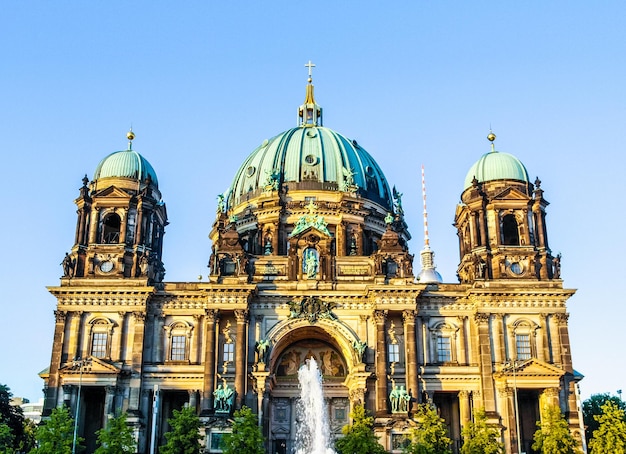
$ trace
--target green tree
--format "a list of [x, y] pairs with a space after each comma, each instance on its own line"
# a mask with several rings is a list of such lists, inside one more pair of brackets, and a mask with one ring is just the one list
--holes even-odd
[[589, 446], [593, 452], [601, 453], [626, 454], [626, 432], [625, 411], [621, 408], [613, 400], [607, 400], [601, 408], [603, 414], [595, 415], [595, 419], [599, 426], [593, 433], [593, 438], [589, 441]]
[[[72, 450], [74, 421], [69, 412], [68, 407], [57, 407], [53, 410], [48, 420], [46, 420], [38, 427], [36, 436], [38, 447], [32, 450], [30, 454], [48, 454], [52, 453], [59, 454], [71, 454]], [[77, 447], [81, 446], [83, 439], [77, 436]]]
[[342, 432], [344, 436], [336, 441], [335, 446], [339, 454], [382, 454], [386, 453], [385, 449], [378, 443], [378, 437], [375, 436], [373, 430], [373, 417], [367, 415], [365, 408], [361, 405], [356, 405], [350, 415], [353, 421], [352, 425], [347, 425], [343, 427]]
[[435, 408], [429, 404], [419, 404], [415, 417], [418, 422], [418, 427], [413, 429], [410, 434], [410, 443], [404, 450], [404, 454], [452, 454], [450, 446], [451, 440], [448, 436], [448, 430], [444, 419], [439, 416]]
[[0, 424], [2, 427], [0, 430], [0, 448], [5, 449], [0, 452], [11, 452], [10, 449], [19, 449], [25, 446], [26, 442], [24, 430], [24, 417], [21, 407], [12, 405], [10, 400], [13, 396], [8, 386], [0, 384]]
[[258, 423], [257, 417], [250, 408], [244, 406], [234, 413], [234, 422], [232, 426], [232, 433], [223, 435], [222, 448], [224, 454], [265, 454], [264, 445], [265, 441]]
[[14, 445], [14, 440], [15, 438], [12, 432], [10, 427], [5, 423], [0, 423], [0, 452], [7, 454], [12, 454], [15, 452]]
[[542, 421], [537, 422], [538, 429], [534, 435], [534, 442], [531, 448], [544, 454], [575, 454], [579, 453], [576, 441], [569, 429], [568, 423], [565, 419], [558, 406], [547, 406], [544, 410]]
[[199, 441], [201, 437], [199, 433], [200, 421], [194, 409], [190, 407], [186, 407], [179, 411], [173, 410], [173, 417], [168, 420], [171, 430], [165, 434], [167, 441], [166, 445], [160, 447], [160, 454], [196, 454], [200, 453], [201, 446]]
[[[616, 396], [613, 396], [608, 393], [604, 393], [602, 394], [594, 394], [588, 399], [584, 401], [582, 405], [584, 425], [585, 425], [585, 434], [588, 444], [591, 445], [591, 441], [593, 438], [593, 434], [599, 427], [599, 423], [595, 418], [603, 413], [602, 408], [605, 403], [609, 401], [613, 402], [620, 410], [626, 410], [626, 403]], [[626, 417], [624, 419], [626, 422]]]
[[484, 409], [476, 409], [474, 416], [474, 420], [466, 424], [462, 431], [464, 442], [460, 452], [463, 454], [500, 454], [504, 452], [504, 447], [500, 440], [500, 433], [498, 428], [488, 426], [486, 415]]
[[122, 413], [108, 421], [106, 428], [97, 431], [97, 441], [100, 446], [96, 449], [95, 454], [119, 454], [134, 453], [136, 445], [132, 428], [126, 424], [127, 413]]

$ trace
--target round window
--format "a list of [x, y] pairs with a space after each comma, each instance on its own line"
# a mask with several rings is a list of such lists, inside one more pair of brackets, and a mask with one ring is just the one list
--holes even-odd
[[246, 171], [246, 175], [249, 177], [250, 177], [254, 174], [256, 169], [255, 168], [254, 166], [249, 166]]
[[317, 163], [317, 158], [313, 155], [310, 154], [305, 157], [305, 162], [310, 165], [313, 165]]
[[100, 265], [100, 270], [105, 273], [108, 273], [112, 271], [114, 267], [114, 265], [112, 261], [108, 260], [103, 262]]

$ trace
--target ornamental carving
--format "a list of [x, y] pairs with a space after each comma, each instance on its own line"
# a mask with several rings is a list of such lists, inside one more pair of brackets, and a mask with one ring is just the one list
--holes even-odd
[[55, 312], [54, 310], [55, 321], [56, 323], [60, 323], [65, 322], [67, 316], [67, 312], [66, 311], [62, 311], [56, 310]]
[[387, 311], [383, 311], [377, 310], [378, 311], [374, 311], [373, 315], [375, 320], [377, 324], [384, 324], [387, 316]]
[[289, 318], [304, 318], [313, 323], [320, 319], [325, 319], [336, 320], [336, 316], [331, 311], [336, 307], [335, 303], [324, 301], [317, 297], [306, 296], [298, 300], [296, 298], [289, 303], [290, 311]]

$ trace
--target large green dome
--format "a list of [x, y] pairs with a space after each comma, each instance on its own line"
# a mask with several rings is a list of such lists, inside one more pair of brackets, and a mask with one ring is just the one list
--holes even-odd
[[529, 179], [527, 170], [521, 161], [513, 155], [493, 150], [485, 154], [471, 166], [465, 178], [464, 186], [464, 190], [471, 187], [473, 179], [476, 178], [480, 183], [497, 180], [516, 180], [528, 183]]
[[282, 184], [286, 184], [290, 190], [305, 189], [315, 189], [335, 191], [347, 190], [346, 185], [351, 184], [358, 187], [358, 193], [363, 197], [377, 202], [389, 209], [392, 204], [390, 189], [384, 174], [373, 158], [356, 142], [328, 128], [320, 126], [305, 127], [301, 126], [286, 131], [264, 142], [249, 155], [236, 174], [230, 189], [229, 204], [236, 205], [258, 191], [264, 190], [273, 177]]
[[98, 164], [94, 176], [94, 181], [102, 178], [113, 177], [134, 179], [143, 182], [149, 177], [154, 185], [158, 188], [158, 181], [156, 173], [151, 165], [143, 156], [131, 149], [114, 152], [107, 156]]

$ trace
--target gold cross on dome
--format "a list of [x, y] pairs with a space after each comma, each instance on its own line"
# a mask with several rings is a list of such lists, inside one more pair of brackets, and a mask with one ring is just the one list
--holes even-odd
[[312, 68], [317, 66], [314, 64], [309, 60], [309, 62], [303, 66], [308, 67], [308, 74], [310, 80], [312, 77]]

